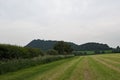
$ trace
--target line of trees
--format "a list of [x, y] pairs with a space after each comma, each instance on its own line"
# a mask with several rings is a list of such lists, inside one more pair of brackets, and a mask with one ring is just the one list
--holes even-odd
[[[61, 59], [73, 57], [73, 55], [65, 55], [63, 54], [68, 54], [72, 52], [68, 51], [69, 50], [73, 51], [72, 50], [71, 47], [67, 44], [63, 42], [62, 41], [62, 45], [61, 42], [57, 42], [53, 49], [49, 50], [45, 52], [44, 52], [39, 49], [33, 48], [23, 47], [8, 45], [0, 44], [0, 74], [4, 74], [8, 72], [12, 72], [22, 69], [27, 68], [29, 67], [38, 65], [54, 61]], [[62, 52], [60, 51], [62, 48]]]
[[[1, 44], [0, 45], [0, 60], [11, 59], [20, 59], [33, 58], [38, 56], [51, 55], [67, 55], [72, 54], [73, 50], [72, 46], [66, 42], [62, 41], [58, 41], [58, 43], [57, 41], [55, 45], [54, 43], [53, 49], [48, 50], [45, 52], [42, 51], [42, 50], [35, 48], [22, 47], [9, 45]], [[95, 49], [94, 54], [101, 54], [106, 52], [103, 50], [96, 50]], [[120, 48], [118, 45], [117, 48], [113, 49], [112, 52], [115, 53], [120, 53]], [[80, 52], [78, 53], [74, 54], [76, 55], [85, 55], [88, 53], [84, 52]]]
[[118, 45], [116, 48], [111, 51], [114, 53], [120, 53], [120, 47]]
[[63, 41], [60, 41], [56, 42], [56, 43], [53, 47], [53, 49], [51, 49], [47, 50], [46, 54], [49, 55], [67, 55], [71, 54], [73, 50], [70, 44], [67, 43]]
[[10, 45], [0, 44], [0, 60], [13, 59], [20, 59], [33, 58], [38, 56], [51, 55], [64, 55], [71, 54], [73, 50], [69, 44], [63, 41], [58, 41], [60, 42], [56, 42], [56, 44], [52, 47], [54, 48], [47, 51], [48, 52], [43, 52], [42, 50], [35, 48], [33, 48], [23, 47]]

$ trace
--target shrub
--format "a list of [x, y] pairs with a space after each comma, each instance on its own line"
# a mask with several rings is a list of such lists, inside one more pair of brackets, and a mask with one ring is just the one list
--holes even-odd
[[51, 49], [47, 51], [47, 54], [50, 55], [58, 55], [58, 52], [55, 50]]
[[60, 55], [56, 55], [58, 56], [47, 56], [41, 57], [41, 56], [30, 59], [18, 59], [12, 60], [5, 62], [0, 63], [0, 74], [4, 74], [8, 72], [13, 72], [21, 69], [28, 68], [29, 67], [38, 65], [47, 63], [58, 60], [66, 58], [69, 58], [73, 56], [71, 55], [66, 56]]
[[0, 60], [7, 59], [19, 59], [32, 58], [40, 55], [43, 56], [44, 54], [40, 49], [32, 48], [19, 47], [19, 46], [6, 45], [0, 44]]

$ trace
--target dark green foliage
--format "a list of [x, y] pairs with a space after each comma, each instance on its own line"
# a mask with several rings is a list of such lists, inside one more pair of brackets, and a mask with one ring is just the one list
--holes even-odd
[[[30, 42], [30, 43], [25, 46], [26, 47], [39, 48], [43, 50], [46, 50], [53, 49], [53, 47], [56, 43], [57, 42], [59, 41], [46, 40], [42, 40], [38, 39], [39, 40], [34, 40]], [[71, 47], [75, 50], [79, 50], [78, 47], [79, 46], [75, 44], [70, 42], [66, 42], [70, 45], [71, 45]]]
[[64, 51], [67, 53], [72, 53], [73, 49], [70, 44], [66, 43], [65, 43], [64, 47]]
[[26, 48], [21, 47], [17, 46], [8, 45], [0, 44], [0, 60], [7, 59], [18, 59], [23, 58], [21, 59], [27, 58], [31, 58], [35, 57], [39, 55], [43, 55], [43, 53], [40, 49]]
[[97, 50], [93, 52], [96, 54], [101, 54], [101, 51]]
[[53, 56], [49, 56], [44, 54], [40, 49], [34, 48], [21, 47], [17, 46], [7, 45], [0, 44], [0, 74], [5, 74], [3, 73], [11, 72], [21, 69], [26, 68], [37, 65], [50, 62], [64, 58], [68, 57], [72, 57], [70, 56], [62, 56], [58, 55], [57, 51], [53, 50], [49, 50], [47, 53], [51, 55], [55, 55]]
[[120, 47], [118, 45], [116, 48], [111, 51], [114, 53], [120, 53]]
[[101, 51], [102, 54], [107, 53], [105, 51]]
[[83, 51], [84, 52], [80, 51], [76, 51], [72, 53], [76, 56], [88, 55], [89, 55], [87, 52]]
[[104, 51], [97, 50], [93, 52], [96, 54], [103, 54], [107, 52]]
[[47, 54], [50, 55], [58, 55], [58, 52], [55, 50], [53, 49], [51, 49], [47, 51]]
[[61, 59], [68, 58], [72, 57], [72, 55], [64, 56], [56, 55], [58, 56], [48, 56], [40, 57], [40, 56], [35, 58], [29, 59], [18, 59], [12, 60], [5, 62], [0, 63], [0, 74], [4, 74], [8, 72], [12, 72], [22, 69], [27, 68], [33, 66], [39, 65], [42, 64], [47, 63]]
[[85, 43], [87, 44], [80, 45], [79, 48], [81, 51], [90, 51], [103, 50], [111, 50], [111, 48], [106, 44], [94, 43]]
[[73, 49], [70, 47], [72, 46], [67, 43], [63, 41], [58, 41], [54, 46], [54, 48], [57, 52], [58, 51], [59, 54], [68, 54], [72, 53]]
[[[75, 51], [89, 51], [102, 50], [112, 50], [112, 48], [110, 48], [107, 44], [97, 43], [92, 42], [80, 45], [78, 45], [76, 44], [71, 42], [67, 42], [70, 46], [71, 44], [71, 46], [74, 50]], [[43, 50], [46, 50], [53, 49], [53, 45], [54, 46], [56, 42], [59, 42], [57, 41], [45, 40], [41, 40], [37, 39], [39, 40], [35, 40], [31, 41], [27, 46], [26, 44], [26, 47], [39, 48]]]
[[65, 43], [62, 41], [57, 42], [54, 46], [54, 48], [57, 52], [58, 51], [59, 54], [64, 54], [64, 49]]
[[26, 48], [29, 52], [31, 57], [35, 57], [40, 55], [43, 56], [45, 55], [44, 52], [43, 53], [40, 49], [34, 48]]
[[48, 50], [53, 48], [53, 45], [57, 42], [55, 41], [47, 40], [49, 41], [41, 40], [37, 39], [39, 40], [34, 40], [30, 42], [30, 43], [25, 46], [25, 47], [38, 48], [42, 49], [43, 50]]

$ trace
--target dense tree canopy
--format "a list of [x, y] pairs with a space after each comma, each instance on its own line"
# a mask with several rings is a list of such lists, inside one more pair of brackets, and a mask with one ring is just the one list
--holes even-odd
[[54, 49], [58, 51], [59, 54], [69, 54], [74, 50], [70, 47], [72, 46], [67, 43], [63, 41], [60, 41], [58, 42], [54, 45]]
[[32, 48], [27, 48], [16, 46], [8, 45], [0, 44], [0, 60], [3, 59], [13, 59], [26, 58], [31, 58], [41, 55], [43, 56], [44, 55], [42, 51], [40, 49]]
[[[102, 50], [111, 50], [111, 48], [106, 44], [91, 42], [80, 45], [78, 45], [74, 43], [70, 42], [65, 42], [68, 43], [70, 46], [71, 44], [71, 46], [74, 50], [75, 51], [89, 51]], [[31, 41], [27, 46], [26, 44], [26, 47], [39, 48], [43, 50], [46, 50], [53, 49], [53, 45], [54, 46], [57, 41], [58, 43], [58, 41], [44, 40], [37, 39], [39, 40], [35, 40]]]
[[116, 48], [111, 51], [114, 53], [120, 53], [120, 47], [118, 45]]
[[79, 50], [85, 51], [84, 50], [90, 51], [103, 50], [111, 50], [111, 48], [106, 44], [98, 43], [94, 43], [93, 42], [89, 43], [83, 44], [79, 46]]

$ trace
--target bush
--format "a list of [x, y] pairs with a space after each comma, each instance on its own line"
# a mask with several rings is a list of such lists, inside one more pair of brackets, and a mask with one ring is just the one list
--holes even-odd
[[23, 59], [36, 57], [40, 55], [43, 56], [44, 54], [40, 49], [32, 48], [19, 47], [19, 46], [6, 45], [0, 44], [0, 60], [7, 59]]
[[111, 51], [114, 53], [120, 53], [120, 47], [118, 45], [116, 48]]
[[73, 56], [71, 55], [66, 56], [60, 55], [56, 55], [58, 56], [46, 56], [42, 57], [40, 56], [35, 58], [29, 59], [18, 59], [5, 62], [0, 63], [0, 74], [4, 74], [8, 72], [13, 72], [21, 69], [28, 68], [29, 67], [38, 65], [47, 63], [58, 60], [66, 58], [69, 58]]
[[52, 50], [48, 50], [47, 53], [49, 55], [58, 55], [58, 52], [56, 50], [50, 49]]

